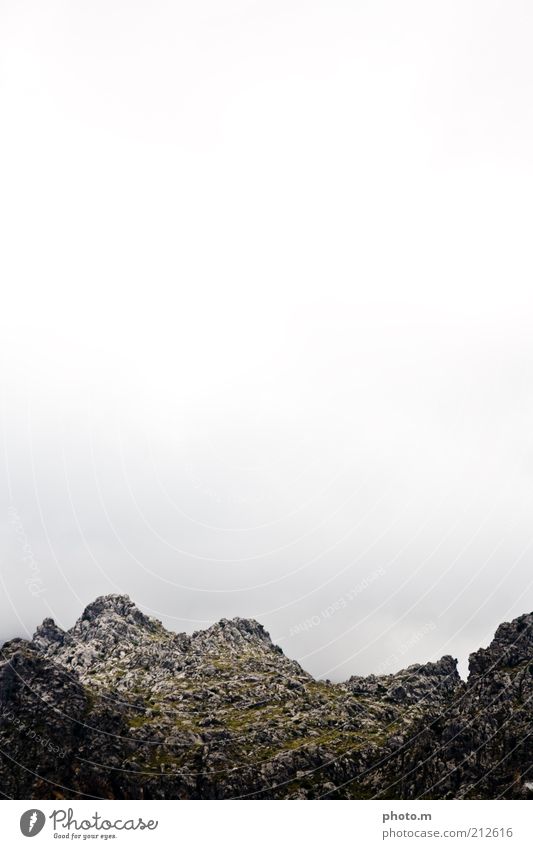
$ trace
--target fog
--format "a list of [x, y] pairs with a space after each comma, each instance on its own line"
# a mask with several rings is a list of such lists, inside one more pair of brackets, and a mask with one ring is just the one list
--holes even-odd
[[2, 593], [0, 639], [29, 635], [46, 615], [69, 628], [89, 601], [106, 592], [128, 593], [141, 608], [173, 629], [191, 632], [225, 616], [255, 617], [287, 653], [315, 675], [340, 680], [354, 673], [385, 672], [452, 653], [465, 673], [468, 653], [489, 642], [497, 624], [533, 608], [533, 348], [531, 339], [532, 219], [531, 6], [524, 2], [258, 2], [28, 2], [5, 0], [0, 15], [2, 137], [0, 142], [3, 299], [0, 322], [3, 455], [0, 521]]

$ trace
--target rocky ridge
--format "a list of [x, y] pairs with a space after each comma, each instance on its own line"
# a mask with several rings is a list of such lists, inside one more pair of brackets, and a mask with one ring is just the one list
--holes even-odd
[[527, 785], [533, 777], [533, 750], [530, 733], [533, 695], [533, 613], [500, 626], [490, 646], [471, 654], [468, 682], [460, 681], [455, 660], [447, 655], [436, 663], [416, 664], [393, 675], [352, 676], [344, 685], [316, 680], [274, 645], [263, 626], [251, 619], [226, 619], [192, 635], [172, 633], [138, 609], [127, 596], [109, 595], [94, 600], [68, 632], [46, 618], [31, 641], [16, 639], [3, 645], [0, 657], [0, 773], [4, 795], [15, 798], [89, 798], [522, 798], [532, 794]]

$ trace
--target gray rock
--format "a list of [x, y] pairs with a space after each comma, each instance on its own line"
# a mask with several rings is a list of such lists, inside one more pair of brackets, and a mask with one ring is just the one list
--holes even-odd
[[192, 635], [172, 633], [138, 609], [127, 595], [111, 595], [95, 599], [69, 631], [62, 631], [50, 618], [42, 622], [31, 641], [11, 640], [3, 646], [0, 665], [0, 776], [4, 793], [15, 798], [274, 798], [525, 798], [531, 795], [533, 756], [529, 731], [533, 698], [533, 614], [500, 625], [490, 646], [471, 654], [469, 682], [460, 681], [455, 660], [449, 656], [388, 675], [353, 676], [344, 685], [315, 680], [275, 645], [261, 624], [251, 619], [226, 619]]

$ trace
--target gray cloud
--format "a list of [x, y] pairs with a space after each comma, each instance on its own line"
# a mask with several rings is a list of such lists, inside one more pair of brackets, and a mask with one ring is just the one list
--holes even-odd
[[194, 630], [226, 615], [259, 618], [286, 651], [314, 673], [338, 679], [357, 672], [387, 671], [449, 652], [462, 658], [489, 639], [497, 623], [531, 609], [532, 398], [530, 207], [532, 130], [522, 99], [531, 64], [526, 4], [450, 3], [440, 10], [423, 4], [290, 4], [291, 18], [272, 5], [241, 2], [162, 9], [160, 17], [141, 1], [111, 20], [105, 3], [46, 12], [30, 1], [31, 16], [13, 7], [2, 30], [8, 71], [1, 98], [9, 129], [4, 138], [4, 275], [8, 289], [1, 330], [5, 471], [0, 508], [3, 567], [1, 638], [27, 634], [47, 614], [69, 627], [94, 596], [120, 590], [174, 629]]

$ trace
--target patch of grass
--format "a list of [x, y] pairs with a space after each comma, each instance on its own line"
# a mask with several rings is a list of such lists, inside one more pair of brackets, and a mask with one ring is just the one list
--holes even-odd
[[96, 703], [96, 696], [92, 690], [86, 689], [85, 692], [85, 696], [86, 702], [85, 707], [83, 712], [83, 716], [85, 717], [90, 714], [94, 710]]
[[128, 718], [128, 724], [130, 728], [138, 728], [143, 726], [149, 723], [151, 718], [143, 714], [141, 714]]

